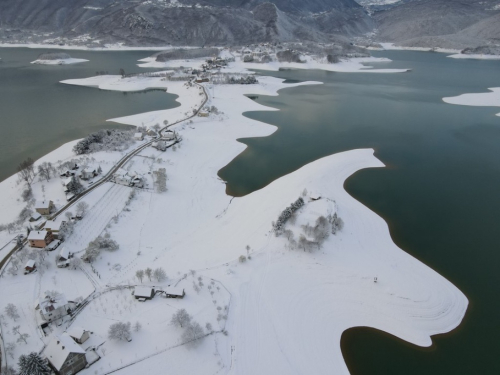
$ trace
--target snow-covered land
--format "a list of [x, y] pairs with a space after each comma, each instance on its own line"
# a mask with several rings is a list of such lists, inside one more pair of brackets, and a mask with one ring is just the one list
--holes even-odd
[[[15, 304], [19, 313], [17, 318], [3, 317], [1, 326], [4, 344], [15, 343], [21, 335], [13, 328], [18, 325], [29, 337], [19, 341], [6, 360], [11, 364], [22, 354], [40, 350], [55, 336], [76, 325], [92, 332], [83, 349], [94, 347], [101, 359], [80, 374], [138, 374], [146, 371], [151, 374], [349, 374], [340, 349], [341, 333], [351, 327], [365, 326], [380, 329], [419, 346], [431, 346], [431, 335], [448, 332], [460, 324], [468, 305], [467, 298], [450, 282], [396, 246], [383, 219], [351, 197], [343, 188], [346, 179], [360, 169], [384, 167], [371, 149], [352, 150], [319, 159], [243, 198], [233, 198], [225, 194], [225, 184], [216, 173], [246, 148], [238, 138], [269, 136], [277, 127], [246, 118], [242, 112], [274, 109], [264, 107], [244, 95], [278, 95], [278, 90], [317, 82], [284, 84], [282, 79], [258, 76], [259, 85], [218, 85], [214, 93], [209, 84], [204, 91], [210, 95], [205, 106], [213, 108], [206, 118], [196, 116], [171, 127], [183, 141], [163, 152], [147, 146], [121, 168], [145, 178], [146, 188], [138, 189], [106, 182], [83, 198], [89, 207], [82, 220], [76, 222], [73, 232], [60, 247], [80, 258], [89, 243], [99, 236], [117, 241], [118, 249], [100, 251], [92, 265], [78, 261], [68, 268], [56, 268], [56, 260], [63, 252], [59, 248], [47, 255], [37, 273], [5, 272], [0, 280], [0, 311], [4, 312], [8, 303]], [[134, 91], [161, 87], [179, 96], [180, 107], [115, 119], [122, 124], [150, 126], [167, 121], [169, 125], [192, 115], [205, 99], [205, 93], [199, 86], [152, 77], [100, 76], [63, 83], [120, 91]], [[46, 337], [38, 326], [43, 322], [34, 302], [44, 297], [46, 291], [58, 291], [69, 301], [83, 302], [73, 318], [65, 317], [49, 325]], [[0, 183], [0, 207], [12, 219], [24, 204], [17, 200], [19, 190], [15, 176]], [[135, 285], [146, 285], [165, 292], [174, 286], [186, 293], [184, 299], [166, 299], [160, 295], [141, 303], [131, 295]], [[100, 152], [83, 157], [80, 164], [101, 165], [104, 174], [120, 159], [146, 139], [121, 152]], [[58, 176], [51, 181], [34, 183], [35, 198], [52, 199], [59, 208], [65, 202]], [[190, 342], [187, 328], [171, 325], [171, 316], [184, 308], [203, 332]], [[108, 340], [108, 328], [116, 322], [132, 323], [131, 341]], [[73, 142], [61, 147], [37, 162], [74, 159]], [[275, 236], [273, 225], [291, 202], [302, 201], [288, 221], [283, 222], [281, 235]], [[138, 277], [147, 268], [165, 270], [166, 278]], [[158, 190], [159, 171], [164, 168], [167, 174], [167, 192]], [[326, 230], [319, 234], [313, 229], [319, 221]], [[340, 217], [344, 224], [332, 229]]]
[[65, 59], [50, 60], [42, 59], [38, 59], [30, 63], [33, 63], [31, 64], [50, 65], [65, 65], [72, 64], [81, 63], [89, 61], [90, 60], [75, 58], [69, 58]]
[[459, 53], [451, 55], [446, 57], [457, 59], [469, 59], [488, 60], [500, 60], [500, 55], [479, 54], [468, 54]]
[[[443, 98], [443, 101], [450, 104], [474, 106], [500, 107], [500, 88], [488, 88], [492, 92], [484, 93], [474, 93], [464, 94], [454, 97], [447, 97]], [[499, 112], [496, 116], [500, 116]]]

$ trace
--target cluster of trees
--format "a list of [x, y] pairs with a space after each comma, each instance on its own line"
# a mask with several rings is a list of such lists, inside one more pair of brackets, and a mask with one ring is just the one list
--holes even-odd
[[[203, 339], [206, 335], [203, 329], [199, 323], [195, 322], [185, 309], [180, 309], [172, 316], [171, 321], [174, 326], [179, 327], [183, 329], [182, 337], [182, 341], [189, 346], [193, 347], [199, 344], [201, 339]], [[207, 329], [210, 333], [212, 330], [211, 325], [207, 322]]]
[[66, 186], [67, 190], [71, 193], [75, 195], [79, 194], [80, 193], [84, 190], [84, 187], [76, 176], [72, 176], [70, 181]]
[[276, 55], [279, 62], [303, 63], [304, 61], [302, 60], [301, 53], [298, 51], [292, 50], [278, 51]]
[[7, 271], [10, 275], [15, 276], [19, 271], [26, 260], [30, 259], [35, 260], [37, 267], [38, 272], [43, 274], [50, 266], [50, 262], [47, 261], [46, 258], [47, 253], [42, 250], [35, 250], [31, 251], [26, 248], [22, 246], [22, 240], [18, 237], [17, 243], [19, 250], [11, 258], [9, 264], [11, 265]]
[[145, 276], [148, 277], [149, 281], [152, 281], [152, 278], [156, 279], [158, 283], [164, 280], [168, 278], [167, 277], [166, 273], [163, 268], [160, 267], [153, 270], [149, 267], [144, 270], [137, 270], [136, 272], [136, 276], [141, 282], [142, 283]]
[[117, 242], [110, 238], [110, 234], [107, 233], [103, 236], [99, 236], [95, 239], [89, 243], [82, 258], [84, 260], [90, 263], [96, 260], [102, 250], [112, 251], [116, 251], [119, 247]]
[[89, 134], [88, 136], [80, 141], [74, 146], [73, 150], [77, 155], [88, 154], [100, 151], [121, 151], [129, 147], [133, 140], [133, 131], [128, 130], [108, 129]]
[[[289, 229], [284, 230], [283, 233], [287, 238], [291, 249], [300, 248], [306, 251], [312, 251], [313, 248], [320, 248], [324, 241], [328, 238], [330, 234], [336, 234], [342, 230], [344, 224], [342, 219], [335, 213], [333, 216], [328, 214], [328, 217], [320, 216], [316, 221], [314, 227], [308, 224], [302, 226], [304, 234], [300, 234], [298, 241], [294, 240], [294, 233]], [[308, 239], [312, 237], [312, 240]]]
[[300, 197], [299, 198], [283, 211], [279, 216], [277, 221], [272, 223], [273, 228], [277, 236], [279, 236], [282, 232], [287, 221], [293, 214], [305, 204], [303, 199], [304, 198]]
[[217, 75], [212, 77], [212, 82], [216, 84], [257, 84], [258, 80], [255, 77], [255, 75], [249, 74], [233, 75], [235, 74], [225, 74], [221, 73]]
[[166, 169], [164, 168], [159, 168], [157, 172], [156, 170], [154, 173], [156, 177], [155, 182], [156, 187], [158, 192], [166, 192], [167, 188], [166, 184], [167, 178]]
[[38, 174], [41, 180], [42, 178], [48, 181], [53, 177], [56, 176], [57, 171], [55, 167], [49, 162], [44, 162], [38, 165]]
[[[19, 373], [13, 367], [9, 366], [2, 369], [1, 374], [10, 375], [50, 375], [53, 373], [48, 365], [47, 360], [43, 359], [37, 352], [32, 352], [27, 355], [20, 355], [18, 362]], [[13, 358], [13, 347], [11, 352], [9, 353], [9, 348], [7, 347], [11, 344], [7, 344], [6, 350], [11, 357]]]

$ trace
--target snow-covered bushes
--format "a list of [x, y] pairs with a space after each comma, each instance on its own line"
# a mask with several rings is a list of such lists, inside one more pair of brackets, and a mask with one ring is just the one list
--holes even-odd
[[283, 211], [280, 215], [278, 219], [275, 223], [273, 221], [273, 228], [277, 236], [281, 234], [284, 226], [286, 222], [293, 214], [296, 211], [304, 205], [304, 201], [302, 197], [300, 197]]
[[87, 137], [81, 140], [74, 146], [73, 151], [78, 155], [91, 153], [101, 151], [122, 151], [130, 146], [134, 142], [133, 137], [134, 132], [129, 130], [109, 129], [89, 134]]
[[103, 236], [99, 236], [95, 239], [89, 243], [82, 258], [85, 261], [90, 263], [96, 260], [102, 250], [113, 251], [117, 250], [119, 247], [118, 243], [110, 238], [109, 233]]

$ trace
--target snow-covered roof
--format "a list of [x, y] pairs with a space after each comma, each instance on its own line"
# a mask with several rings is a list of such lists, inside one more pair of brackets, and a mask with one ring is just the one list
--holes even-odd
[[136, 138], [142, 138], [143, 136], [143, 134], [139, 132], [137, 133], [135, 133], [134, 136]]
[[41, 215], [37, 212], [36, 212], [32, 214], [31, 217], [34, 221], [36, 221], [40, 219], [41, 217]]
[[166, 291], [167, 294], [178, 295], [183, 295], [184, 291], [184, 288], [172, 286], [168, 286], [170, 287], [167, 287], [165, 291]]
[[70, 252], [68, 247], [65, 247], [63, 246], [60, 251], [59, 256], [59, 258], [69, 259], [69, 256]]
[[45, 240], [45, 239], [48, 234], [48, 232], [44, 230], [40, 231], [31, 231], [28, 237], [28, 240]]
[[142, 286], [136, 286], [134, 292], [134, 296], [137, 297], [145, 297], [150, 298], [154, 290], [152, 287]]
[[37, 201], [35, 205], [35, 208], [38, 209], [49, 209], [50, 207], [51, 201]]
[[62, 184], [63, 186], [67, 186], [72, 180], [72, 177], [68, 177], [68, 178], [62, 180]]
[[31, 260], [28, 260], [25, 266], [25, 268], [34, 268], [35, 264], [35, 261], [30, 259]]
[[56, 298], [51, 299], [50, 297], [46, 297], [40, 302], [40, 306], [41, 310], [45, 313], [50, 312], [66, 305], [67, 304], [67, 300], [66, 299], [63, 295], [60, 295]]
[[45, 356], [56, 370], [59, 371], [62, 367], [71, 353], [85, 354], [85, 351], [66, 333], [64, 333], [59, 336], [55, 336], [52, 340], [47, 346], [43, 352]]
[[45, 229], [47, 230], [58, 231], [60, 230], [63, 224], [63, 221], [57, 222], [50, 220], [48, 220], [45, 225]]
[[71, 326], [69, 330], [67, 332], [70, 337], [77, 339], [81, 339], [85, 332], [85, 331], [82, 327], [78, 326]]

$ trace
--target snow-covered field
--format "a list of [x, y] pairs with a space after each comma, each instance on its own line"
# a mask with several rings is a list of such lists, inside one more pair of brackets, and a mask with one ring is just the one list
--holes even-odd
[[[443, 98], [443, 101], [450, 104], [460, 105], [475, 106], [500, 107], [500, 88], [488, 88], [492, 92], [484, 93], [476, 93], [464, 94], [454, 97], [447, 97]], [[500, 116], [499, 112], [496, 116]]]
[[489, 60], [500, 60], [500, 55], [496, 55], [476, 54], [467, 54], [457, 53], [459, 54], [454, 54], [446, 57], [457, 59], [470, 59]]
[[[374, 63], [389, 62], [392, 60], [385, 58], [370, 57], [362, 58], [354, 58], [334, 64], [330, 64], [316, 61], [309, 56], [304, 56], [305, 63], [285, 63], [281, 62], [261, 63], [244, 63], [238, 56], [235, 62], [222, 70], [224, 73], [244, 73], [251, 69], [262, 70], [277, 71], [281, 68], [290, 69], [315, 69], [336, 72], [355, 72], [378, 73], [399, 73], [408, 71], [408, 69], [374, 69], [371, 66], [363, 65], [369, 63]], [[168, 68], [181, 66], [192, 68], [198, 68], [205, 59], [179, 60], [173, 60], [166, 62], [157, 62], [153, 56], [140, 60], [139, 67], [146, 68]]]
[[32, 62], [31, 61], [32, 64], [49, 65], [65, 65], [72, 64], [81, 63], [89, 61], [90, 60], [75, 58], [70, 58], [66, 59], [61, 59], [53, 60], [39, 59]]
[[[55, 252], [49, 255], [51, 266], [44, 273], [4, 275], [0, 280], [0, 311], [11, 301], [22, 313], [19, 322], [30, 336], [27, 344], [17, 344], [14, 357], [43, 347], [50, 338], [40, 334], [35, 322], [34, 301], [46, 290], [59, 290], [69, 299], [82, 297], [89, 303], [74, 319], [50, 327], [57, 334], [74, 324], [91, 331], [101, 359], [81, 374], [136, 374], [141, 372], [187, 374], [349, 374], [340, 350], [341, 333], [350, 327], [367, 326], [386, 331], [416, 345], [429, 346], [433, 335], [450, 331], [460, 324], [468, 304], [467, 298], [451, 283], [395, 245], [384, 220], [351, 197], [343, 188], [345, 179], [360, 169], [384, 167], [370, 149], [353, 150], [319, 159], [245, 197], [235, 199], [225, 194], [225, 183], [218, 178], [217, 172], [246, 148], [238, 138], [269, 136], [276, 127], [243, 117], [243, 111], [271, 110], [247, 98], [245, 94], [278, 95], [278, 90], [317, 82], [284, 84], [282, 79], [258, 76], [259, 85], [217, 85], [206, 105], [217, 107], [219, 114], [182, 122], [172, 128], [183, 138], [180, 146], [163, 152], [148, 147], [132, 159], [125, 168], [151, 176], [160, 168], [166, 168], [168, 191], [160, 193], [153, 189], [154, 176], [148, 189], [137, 189], [136, 196], [127, 204], [130, 188], [106, 183], [84, 198], [91, 208], [63, 246], [77, 252], [97, 235], [106, 233], [120, 245], [114, 252], [103, 251], [91, 266], [83, 265], [81, 270], [55, 268]], [[199, 88], [155, 78], [138, 77], [123, 79], [118, 76], [98, 76], [64, 83], [121, 91], [132, 91], [161, 87], [179, 96], [180, 107], [112, 120], [133, 125], [151, 125], [168, 120], [171, 125], [196, 108], [204, 97]], [[346, 223], [342, 230], [327, 237], [322, 244], [307, 248], [295, 245], [284, 235], [276, 237], [272, 231], [272, 224], [284, 209], [301, 196], [305, 203], [285, 226], [298, 240], [305, 224], [313, 225], [320, 216], [338, 215]], [[182, 329], [170, 325], [171, 314], [184, 308], [203, 328], [206, 335], [197, 346], [182, 344]], [[141, 303], [132, 298], [130, 287], [142, 284], [164, 289], [175, 284], [186, 292], [185, 299], [173, 300], [160, 297]], [[107, 328], [116, 321], [141, 323], [142, 329], [132, 332], [132, 342], [107, 340]], [[18, 193], [14, 176], [0, 184], [0, 207], [14, 212], [23, 205], [12, 198]], [[149, 268], [164, 268], [168, 277], [164, 280], [138, 280], [135, 272]], [[44, 160], [61, 160], [73, 158], [70, 143], [47, 155]], [[11, 326], [16, 323], [4, 318], [2, 331], [7, 343], [16, 339]], [[122, 158], [122, 152], [92, 154], [95, 159], [110, 162]], [[47, 185], [43, 192], [53, 195], [56, 205], [60, 205], [55, 189]]]

